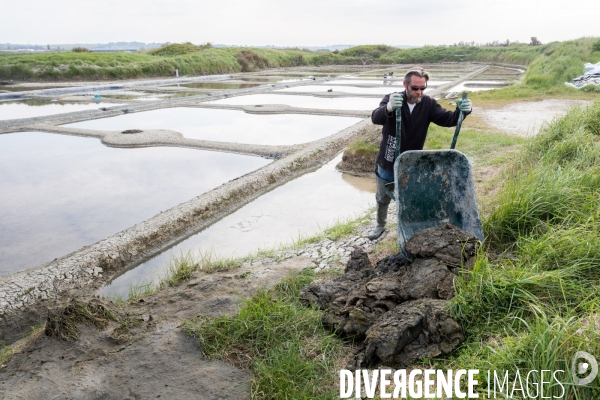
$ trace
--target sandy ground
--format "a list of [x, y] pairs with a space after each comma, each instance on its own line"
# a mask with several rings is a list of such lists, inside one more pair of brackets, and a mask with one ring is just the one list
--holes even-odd
[[508, 133], [524, 137], [536, 136], [543, 124], [551, 121], [555, 118], [562, 116], [570, 109], [577, 106], [585, 106], [591, 103], [590, 101], [578, 100], [570, 100], [548, 99], [548, 100], [525, 102], [516, 102], [497, 109], [484, 109], [474, 110], [478, 114], [482, 115], [485, 122], [499, 130]]
[[190, 280], [177, 287], [167, 289], [133, 304], [116, 308], [119, 313], [127, 313], [144, 321], [118, 340], [109, 337], [118, 324], [114, 323], [106, 329], [100, 330], [90, 326], [80, 325], [80, 337], [74, 343], [46, 337], [43, 333], [37, 340], [20, 353], [15, 355], [9, 364], [0, 368], [0, 399], [186, 399], [246, 399], [250, 397], [251, 374], [222, 362], [203, 358], [198, 343], [184, 334], [179, 327], [187, 319], [199, 316], [217, 316], [236, 313], [241, 299], [248, 297], [259, 288], [273, 285], [291, 272], [312, 266], [312, 258], [298, 257], [277, 264], [268, 264], [243, 268], [214, 274], [198, 273]]

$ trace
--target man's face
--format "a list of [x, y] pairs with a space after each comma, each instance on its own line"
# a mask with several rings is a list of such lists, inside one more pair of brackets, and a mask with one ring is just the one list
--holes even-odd
[[427, 83], [426, 79], [424, 77], [410, 76], [410, 81], [408, 84], [405, 80], [404, 85], [406, 90], [408, 103], [413, 104], [419, 103], [421, 101], [424, 91], [425, 90], [414, 90], [410, 87], [425, 87]]

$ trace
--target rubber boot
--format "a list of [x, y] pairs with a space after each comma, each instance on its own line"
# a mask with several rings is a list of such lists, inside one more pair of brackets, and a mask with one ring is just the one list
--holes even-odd
[[377, 224], [375, 228], [369, 233], [368, 237], [370, 240], [374, 240], [380, 237], [385, 230], [385, 226], [387, 221], [387, 216], [388, 212], [389, 204], [377, 203]]

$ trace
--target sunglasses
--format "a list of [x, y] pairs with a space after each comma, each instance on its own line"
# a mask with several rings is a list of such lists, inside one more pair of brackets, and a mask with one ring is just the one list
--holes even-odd
[[428, 87], [426, 86], [417, 86], [409, 85], [410, 89], [414, 91], [419, 91], [417, 90], [423, 91]]

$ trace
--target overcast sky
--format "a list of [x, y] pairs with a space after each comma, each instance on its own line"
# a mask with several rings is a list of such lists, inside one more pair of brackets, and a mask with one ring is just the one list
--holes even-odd
[[529, 42], [531, 36], [535, 36], [543, 43], [573, 39], [585, 36], [600, 36], [600, 3], [596, 0], [434, 0], [430, 1], [374, 0], [305, 0], [298, 1], [274, 0], [170, 0], [98, 0], [94, 1], [76, 0], [7, 0], [2, 4], [0, 16], [0, 43], [58, 44], [63, 43], [102, 43], [119, 41], [216, 43], [246, 45], [313, 46], [338, 44], [439, 45], [465, 41], [488, 42], [496, 40]]

